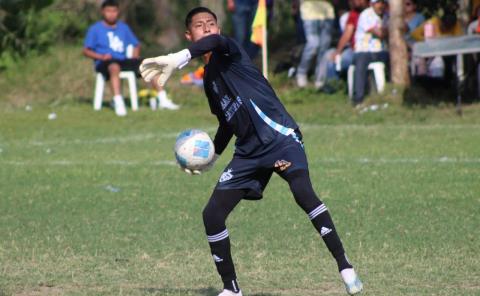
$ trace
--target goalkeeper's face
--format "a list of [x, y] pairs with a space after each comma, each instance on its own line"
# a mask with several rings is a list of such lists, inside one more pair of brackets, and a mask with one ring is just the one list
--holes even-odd
[[214, 16], [206, 12], [202, 12], [197, 14], [192, 17], [192, 21], [185, 34], [186, 38], [191, 42], [195, 42], [207, 36], [214, 34], [220, 34], [220, 29], [218, 26], [217, 22], [214, 17]]

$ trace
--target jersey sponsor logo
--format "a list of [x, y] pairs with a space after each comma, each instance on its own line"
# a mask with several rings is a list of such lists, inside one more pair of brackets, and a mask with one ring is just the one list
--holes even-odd
[[220, 262], [224, 262], [222, 261], [224, 260], [215, 254], [212, 255], [212, 256], [215, 262], [219, 263]]
[[220, 101], [221, 106], [222, 110], [225, 110], [228, 106], [231, 101], [231, 99], [226, 95], [222, 97]]
[[223, 172], [219, 180], [220, 183], [222, 183], [232, 179], [233, 177], [232, 171], [234, 170], [231, 169], [226, 170], [228, 171]]
[[229, 122], [240, 107], [243, 103], [240, 97], [237, 96], [237, 98], [231, 102], [229, 106], [225, 109], [224, 110], [226, 121]]
[[322, 237], [328, 234], [333, 230], [331, 229], [326, 227], [322, 227], [320, 233]]
[[120, 53], [124, 51], [124, 44], [122, 40], [112, 32], [108, 32], [107, 35], [109, 42], [109, 46], [112, 50], [116, 52], [120, 52]]

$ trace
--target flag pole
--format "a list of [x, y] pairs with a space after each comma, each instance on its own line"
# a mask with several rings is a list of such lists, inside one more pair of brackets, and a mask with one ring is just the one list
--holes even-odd
[[265, 24], [262, 28], [262, 36], [263, 40], [262, 53], [262, 62], [263, 74], [266, 79], [268, 79], [268, 63], [267, 36], [267, 29]]
[[268, 71], [267, 40], [267, 17], [266, 0], [259, 0], [257, 8], [254, 19], [252, 25], [252, 33], [250, 39], [253, 43], [261, 47], [262, 49], [262, 73], [267, 80], [268, 78]]

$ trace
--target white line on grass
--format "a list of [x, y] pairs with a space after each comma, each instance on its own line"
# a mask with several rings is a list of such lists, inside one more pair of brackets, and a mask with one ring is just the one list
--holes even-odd
[[348, 163], [371, 164], [398, 164], [404, 163], [408, 164], [427, 163], [448, 163], [461, 164], [480, 163], [480, 158], [466, 158], [444, 157], [439, 157], [437, 158], [361, 158], [351, 159], [347, 158], [343, 159], [339, 158], [334, 158], [312, 159], [311, 163]]
[[45, 162], [39, 161], [6, 161], [0, 162], [0, 164], [15, 166], [96, 166], [101, 165], [124, 166], [176, 166], [176, 162], [172, 160], [162, 160], [150, 162], [132, 161], [118, 160], [106, 161], [84, 162], [73, 161], [65, 160], [58, 160], [54, 161], [49, 161]]
[[[137, 134], [128, 134], [123, 136], [102, 138], [84, 139], [75, 139], [69, 140], [65, 139], [44, 141], [38, 140], [21, 140], [13, 141], [10, 143], [21, 145], [44, 146], [69, 145], [100, 144], [111, 144], [148, 141], [156, 139], [175, 139], [181, 131], [176, 131], [174, 132], [166, 132]], [[369, 130], [415, 130], [458, 129], [472, 129], [476, 131], [480, 131], [480, 125], [476, 124], [446, 124], [410, 125], [401, 124], [397, 125], [361, 125], [353, 124], [337, 125], [319, 124], [301, 123], [299, 128], [303, 131], [314, 130], [360, 130], [364, 131]], [[198, 128], [207, 132], [212, 133], [216, 131], [216, 126], [210, 126], [208, 127], [202, 127]]]
[[[351, 158], [329, 158], [311, 159], [310, 163], [315, 164], [327, 163], [350, 164], [386, 164], [384, 165], [393, 164], [480, 164], [480, 158], [464, 158], [441, 157], [437, 158]], [[96, 166], [100, 165], [115, 166], [176, 166], [176, 162], [172, 160], [159, 160], [151, 162], [139, 161], [114, 160], [108, 161], [82, 162], [65, 160], [45, 161], [2, 161], [0, 164], [14, 166]]]
[[[86, 139], [59, 140], [41, 141], [37, 140], [31, 141], [27, 141], [26, 145], [39, 146], [45, 146], [68, 145], [97, 144], [117, 144], [133, 142], [141, 142], [158, 139], [175, 139], [179, 135], [181, 131], [176, 132], [154, 133], [134, 134], [130, 134], [123, 136], [102, 138]], [[204, 128], [198, 128], [207, 132], [213, 132], [217, 131], [215, 127], [208, 127]], [[23, 145], [25, 141], [18, 140], [12, 143]]]

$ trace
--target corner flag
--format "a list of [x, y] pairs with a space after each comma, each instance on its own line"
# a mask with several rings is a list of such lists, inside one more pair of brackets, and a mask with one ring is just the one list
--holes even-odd
[[266, 28], [267, 24], [267, 15], [266, 0], [259, 0], [257, 9], [252, 26], [251, 42], [261, 47], [262, 47], [262, 61], [263, 75], [267, 78], [268, 67], [267, 62], [267, 32]]

